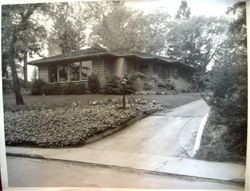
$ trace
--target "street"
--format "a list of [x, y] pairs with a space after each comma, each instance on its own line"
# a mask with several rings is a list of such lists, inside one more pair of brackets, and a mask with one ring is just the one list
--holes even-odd
[[34, 159], [14, 157], [8, 157], [8, 168], [9, 184], [10, 186], [27, 187], [68, 187], [72, 186], [77, 187], [107, 187], [114, 188], [112, 187], [131, 188], [155, 188], [184, 189], [228, 189], [243, 190], [243, 186], [238, 185], [218, 183], [198, 180], [194, 179], [185, 179], [178, 177], [165, 176], [149, 174], [141, 172], [111, 168], [96, 167], [62, 162]]

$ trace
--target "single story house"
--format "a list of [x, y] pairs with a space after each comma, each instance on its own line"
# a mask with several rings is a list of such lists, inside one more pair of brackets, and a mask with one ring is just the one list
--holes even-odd
[[186, 90], [191, 85], [192, 79], [193, 68], [185, 64], [181, 60], [149, 55], [142, 53], [115, 53], [109, 52], [105, 49], [95, 48], [89, 48], [78, 51], [76, 51], [65, 54], [53, 56], [29, 62], [28, 65], [33, 65], [38, 67], [39, 79], [41, 79], [48, 83], [63, 83], [72, 82], [87, 81], [89, 75], [96, 73], [99, 79], [101, 87], [105, 85], [113, 76], [122, 77], [136, 72], [140, 72], [147, 76], [152, 74], [157, 76], [164, 81], [172, 82], [177, 90]]

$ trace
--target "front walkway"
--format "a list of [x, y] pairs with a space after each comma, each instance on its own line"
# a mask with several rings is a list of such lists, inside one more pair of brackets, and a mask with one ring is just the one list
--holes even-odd
[[155, 173], [197, 177], [216, 180], [243, 182], [244, 180], [245, 166], [237, 164], [229, 163], [211, 162], [195, 160], [188, 157], [185, 145], [189, 145], [193, 140], [194, 133], [197, 132], [200, 122], [210, 109], [203, 100], [198, 100], [171, 110], [171, 111], [160, 112], [139, 121], [127, 128], [93, 143], [81, 147], [73, 148], [49, 149], [21, 147], [7, 147], [7, 154], [38, 157], [50, 159], [88, 163], [100, 165], [136, 169]]

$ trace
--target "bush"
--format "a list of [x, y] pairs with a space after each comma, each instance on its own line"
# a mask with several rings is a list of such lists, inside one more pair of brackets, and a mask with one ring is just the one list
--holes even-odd
[[61, 89], [60, 93], [64, 95], [69, 95], [74, 93], [74, 89], [75, 83], [67, 83], [62, 85], [61, 84]]
[[61, 85], [59, 83], [53, 84], [48, 84], [46, 83], [43, 87], [42, 85], [41, 92], [41, 96], [42, 94], [49, 95], [57, 95], [61, 94]]
[[209, 97], [208, 102], [211, 106], [211, 111], [210, 120], [208, 121], [207, 128], [208, 133], [204, 133], [202, 140], [207, 137], [212, 133], [219, 131], [221, 126], [222, 126], [226, 129], [217, 141], [214, 141], [218, 136], [210, 136], [213, 138], [209, 141], [201, 141], [201, 149], [199, 157], [207, 157], [201, 154], [208, 153], [210, 157], [214, 155], [214, 159], [218, 155], [217, 150], [224, 151], [220, 158], [222, 161], [239, 159], [244, 160], [246, 157], [247, 129], [247, 61], [247, 36], [245, 24], [245, 6], [240, 9], [239, 4], [234, 4], [234, 10], [239, 9], [237, 13], [240, 13], [236, 20], [233, 21], [229, 26], [228, 37], [220, 48], [214, 61], [214, 65], [211, 72], [209, 72], [204, 80], [207, 91], [207, 93], [209, 89], [211, 93], [206, 96]]
[[88, 79], [88, 88], [91, 93], [98, 93], [100, 89], [100, 85], [99, 80], [97, 74], [93, 74], [89, 76]]
[[84, 82], [76, 83], [70, 82], [72, 83], [58, 84], [60, 83], [50, 84], [45, 83], [41, 88], [40, 94], [35, 94], [38, 95], [43, 95], [41, 94], [50, 95], [58, 95], [62, 94], [62, 95], [79, 94], [85, 94], [86, 92], [86, 87]]
[[[122, 82], [121, 78], [117, 77], [115, 77], [111, 79], [104, 87], [104, 93], [107, 94], [119, 94], [119, 95], [123, 94], [123, 91]], [[135, 93], [135, 88], [134, 88], [131, 80], [127, 80], [126, 89], [125, 88], [126, 92], [124, 93], [129, 94]], [[126, 76], [125, 78], [127, 79]]]
[[122, 94], [123, 89], [122, 88], [121, 79], [117, 77], [112, 78], [109, 82], [108, 80], [108, 82], [104, 87], [104, 93], [107, 94]]
[[73, 84], [72, 85], [73, 92], [71, 93], [76, 94], [85, 94], [86, 92], [86, 86], [84, 82], [82, 82]]
[[40, 79], [37, 80], [35, 80], [32, 85], [31, 90], [31, 94], [34, 95], [42, 95], [42, 90], [43, 86], [47, 85], [45, 84], [47, 83]]

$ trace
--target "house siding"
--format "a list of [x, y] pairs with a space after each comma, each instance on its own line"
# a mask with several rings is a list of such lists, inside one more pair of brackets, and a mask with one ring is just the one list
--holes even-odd
[[96, 58], [98, 59], [92, 59], [92, 73], [96, 73], [98, 77], [100, 84], [101, 88], [102, 87], [105, 85], [106, 81], [106, 76], [105, 72], [104, 65], [105, 60], [100, 58]]
[[48, 65], [40, 65], [38, 68], [38, 73], [39, 79], [44, 80], [42, 81], [48, 82]]
[[[100, 84], [101, 88], [109, 81], [115, 76], [117, 76], [117, 69], [123, 69], [123, 72], [119, 72], [123, 75], [129, 75], [136, 72], [140, 72], [147, 76], [156, 75], [164, 81], [173, 83], [173, 84], [177, 90], [185, 90], [189, 88], [191, 84], [190, 77], [192, 72], [182, 67], [179, 67], [170, 63], [155, 62], [148, 60], [143, 60], [132, 58], [122, 58], [100, 57], [98, 58], [87, 59], [92, 61], [92, 73], [97, 74]], [[38, 66], [39, 72], [39, 78], [47, 82], [49, 81], [48, 77], [48, 64]], [[84, 61], [83, 59], [78, 61]], [[58, 62], [54, 64], [59, 64]]]
[[114, 69], [115, 71], [114, 59], [105, 59], [104, 62], [104, 70], [105, 80], [104, 82], [106, 83], [112, 79], [114, 76], [115, 78], [115, 74]]

